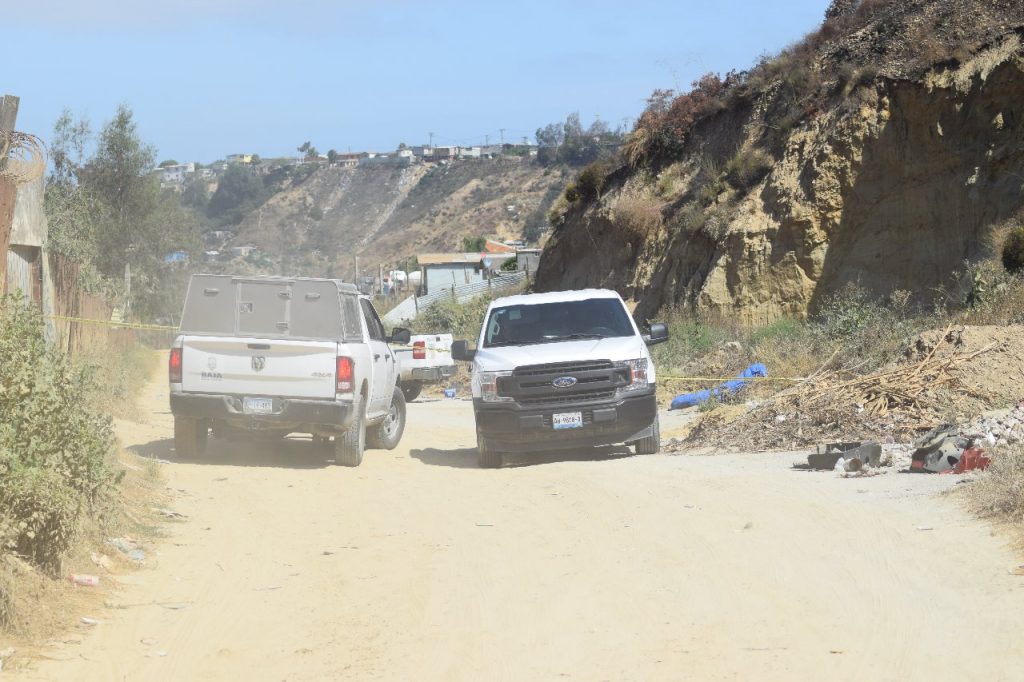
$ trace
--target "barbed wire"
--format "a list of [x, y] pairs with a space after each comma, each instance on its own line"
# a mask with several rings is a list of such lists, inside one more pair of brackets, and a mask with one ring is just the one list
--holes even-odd
[[24, 184], [32, 182], [44, 176], [46, 165], [46, 156], [44, 143], [40, 139], [33, 135], [21, 132], [0, 130], [0, 175], [16, 184]]

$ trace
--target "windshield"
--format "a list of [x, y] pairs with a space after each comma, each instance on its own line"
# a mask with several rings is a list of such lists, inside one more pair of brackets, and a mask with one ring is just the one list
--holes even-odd
[[484, 343], [485, 347], [524, 345], [580, 339], [594, 339], [631, 336], [635, 333], [626, 309], [618, 299], [600, 298], [587, 300], [501, 307], [493, 309], [487, 323]]

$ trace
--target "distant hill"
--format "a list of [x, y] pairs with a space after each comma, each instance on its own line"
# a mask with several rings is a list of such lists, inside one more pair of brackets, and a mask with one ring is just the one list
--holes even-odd
[[321, 167], [306, 178], [283, 188], [241, 221], [232, 245], [255, 244], [266, 258], [259, 270], [299, 275], [351, 277], [356, 255], [362, 271], [399, 263], [418, 253], [461, 250], [464, 237], [485, 236], [506, 239], [538, 238], [547, 228], [547, 211], [571, 175], [566, 171], [542, 168], [533, 161], [516, 157], [487, 160], [466, 160], [443, 164], [421, 163], [402, 168], [382, 166]]

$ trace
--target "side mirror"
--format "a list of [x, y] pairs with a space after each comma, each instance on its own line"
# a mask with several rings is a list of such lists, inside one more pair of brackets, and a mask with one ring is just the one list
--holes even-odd
[[394, 328], [392, 334], [389, 340], [392, 343], [403, 345], [410, 343], [411, 338], [411, 333], [408, 329], [400, 328]]
[[463, 340], [453, 342], [451, 349], [451, 353], [454, 360], [459, 361], [471, 362], [474, 360], [476, 351], [470, 349], [467, 341]]
[[644, 341], [649, 346], [657, 345], [666, 341], [669, 339], [669, 333], [667, 325], [660, 323], [651, 324], [649, 334], [644, 335]]

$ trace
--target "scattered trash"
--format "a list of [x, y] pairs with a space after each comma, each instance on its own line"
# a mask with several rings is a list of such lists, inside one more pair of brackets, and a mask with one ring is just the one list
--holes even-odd
[[159, 508], [154, 508], [153, 511], [167, 518], [182, 519], [188, 519], [187, 515], [171, 510]]
[[724, 383], [715, 388], [702, 390], [678, 396], [671, 402], [670, 409], [675, 410], [695, 406], [713, 399], [719, 399], [739, 391], [747, 385], [749, 379], [768, 376], [767, 368], [761, 362], [748, 366], [736, 379]]
[[145, 551], [140, 548], [137, 542], [127, 537], [121, 538], [109, 538], [106, 543], [114, 547], [134, 561], [138, 563], [144, 562], [146, 557]]
[[882, 448], [880, 443], [871, 441], [867, 442], [838, 442], [818, 445], [815, 452], [807, 457], [807, 465], [793, 465], [797, 468], [807, 468], [824, 471], [832, 470], [838, 473], [856, 473], [861, 472], [870, 467], [874, 468], [880, 466], [882, 457]]
[[79, 622], [83, 625], [88, 626], [93, 626], [97, 625], [101, 622], [95, 618], [87, 617], [81, 617]]
[[140, 639], [140, 643], [146, 646], [151, 646], [157, 643], [157, 640], [153, 638], [142, 638], [144, 639]]
[[916, 530], [921, 531], [929, 531], [934, 530], [934, 528], [930, 526], [921, 525], [923, 526], [918, 526], [917, 525]]
[[90, 557], [93, 563], [109, 572], [111, 569], [111, 558], [102, 554], [92, 553], [91, 552]]
[[69, 579], [72, 583], [77, 585], [94, 587], [99, 585], [100, 580], [98, 576], [86, 574], [70, 574]]
[[326, 550], [322, 551], [322, 553], [323, 556], [329, 556], [335, 554], [335, 552], [330, 550]]
[[445, 398], [451, 399], [456, 397], [457, 392], [455, 388], [444, 388], [444, 394]]

